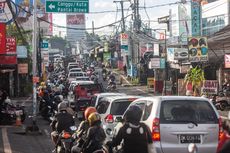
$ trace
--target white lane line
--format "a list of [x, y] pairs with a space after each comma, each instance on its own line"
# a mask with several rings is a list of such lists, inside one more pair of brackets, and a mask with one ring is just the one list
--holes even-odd
[[9, 141], [7, 134], [7, 129], [6, 128], [2, 128], [2, 133], [3, 143], [4, 153], [12, 153], [11, 147]]
[[141, 89], [135, 89], [143, 93], [147, 93], [147, 92]]

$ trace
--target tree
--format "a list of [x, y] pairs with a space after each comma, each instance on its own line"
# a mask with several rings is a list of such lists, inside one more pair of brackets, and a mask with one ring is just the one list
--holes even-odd
[[196, 95], [200, 95], [200, 91], [199, 93], [201, 87], [202, 87], [204, 79], [205, 81], [204, 75], [204, 71], [200, 68], [197, 66], [195, 68], [191, 68], [187, 73], [184, 80], [186, 82], [184, 82], [186, 86], [190, 83], [192, 84], [193, 91], [193, 95], [198, 96]]

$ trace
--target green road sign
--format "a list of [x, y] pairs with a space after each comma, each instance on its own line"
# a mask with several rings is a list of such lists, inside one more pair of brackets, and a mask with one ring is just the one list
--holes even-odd
[[88, 13], [89, 11], [89, 0], [46, 0], [46, 12], [49, 13]]

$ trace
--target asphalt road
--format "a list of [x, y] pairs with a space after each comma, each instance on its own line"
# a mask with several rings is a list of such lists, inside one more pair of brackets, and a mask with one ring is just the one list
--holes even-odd
[[[51, 153], [54, 148], [54, 146], [50, 138], [50, 129], [48, 121], [43, 120], [39, 115], [37, 118], [37, 124], [39, 128], [40, 132], [41, 133], [25, 133], [25, 127], [29, 125], [31, 125], [31, 119], [27, 118], [25, 122], [22, 126], [18, 127], [13, 125], [9, 126], [3, 125], [5, 126], [0, 126], [0, 153]], [[148, 89], [144, 86], [123, 86], [119, 85], [117, 86], [118, 90], [117, 91], [132, 95], [149, 96], [153, 96], [154, 94], [152, 93], [148, 93]], [[32, 110], [32, 102], [31, 98], [26, 98], [22, 99], [16, 99], [15, 102], [22, 103], [26, 106], [28, 115], [29, 114], [31, 114]], [[107, 86], [107, 82], [105, 82], [101, 79], [99, 79], [99, 83], [100, 81], [106, 89]], [[222, 115], [226, 115], [228, 113], [226, 112], [221, 112]], [[76, 123], [79, 124], [79, 122]]]

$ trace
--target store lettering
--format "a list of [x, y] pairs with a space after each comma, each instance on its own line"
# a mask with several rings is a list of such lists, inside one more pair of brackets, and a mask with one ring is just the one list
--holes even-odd
[[218, 82], [214, 81], [205, 81], [204, 83], [204, 87], [207, 88], [217, 88], [218, 86]]

